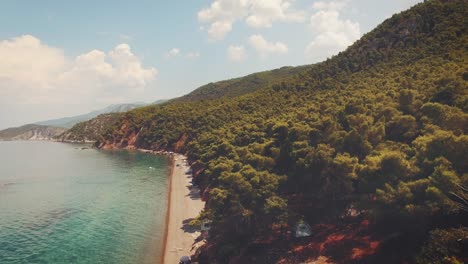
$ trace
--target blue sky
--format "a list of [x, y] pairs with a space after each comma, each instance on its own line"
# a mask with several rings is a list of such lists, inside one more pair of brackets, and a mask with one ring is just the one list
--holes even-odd
[[390, 1], [358, 0], [309, 1], [301, 0], [246, 0], [100, 1], [51, 1], [2, 0], [0, 4], [0, 116], [0, 129], [36, 121], [84, 113], [114, 103], [141, 101], [149, 102], [183, 95], [206, 83], [245, 75], [254, 72], [276, 68], [287, 65], [299, 65], [317, 62], [340, 51], [393, 14], [406, 9], [420, 1], [416, 0], [394, 0]]

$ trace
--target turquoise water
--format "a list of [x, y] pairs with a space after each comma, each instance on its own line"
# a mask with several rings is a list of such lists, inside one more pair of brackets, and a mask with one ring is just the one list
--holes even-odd
[[159, 256], [162, 249], [164, 224], [167, 205], [167, 193], [168, 181], [167, 177], [168, 163], [166, 158], [137, 152], [117, 151], [100, 151], [93, 149], [81, 149], [82, 145], [77, 145], [49, 142], [0, 142], [0, 263], [155, 263], [159, 263]]

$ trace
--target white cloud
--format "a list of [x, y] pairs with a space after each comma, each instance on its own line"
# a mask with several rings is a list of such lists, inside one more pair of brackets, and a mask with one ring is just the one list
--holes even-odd
[[[46, 90], [51, 88], [49, 80], [61, 72], [67, 62], [62, 50], [42, 45], [38, 39], [28, 35], [8, 40], [0, 41], [0, 92], [3, 96], [6, 91], [14, 89], [13, 84], [22, 87], [27, 86], [33, 82], [39, 90]], [[8, 86], [3, 85], [8, 83]]]
[[244, 61], [247, 57], [247, 55], [245, 49], [243, 45], [232, 45], [228, 47], [228, 56], [229, 60], [235, 62], [239, 62]]
[[170, 58], [179, 56], [180, 54], [180, 49], [176, 48], [173, 48], [169, 50], [165, 55], [166, 58]]
[[195, 59], [200, 57], [200, 53], [198, 52], [192, 51], [188, 52], [185, 54], [183, 54], [182, 50], [181, 50], [178, 48], [172, 48], [165, 54], [165, 58], [170, 59], [170, 58], [181, 57], [189, 59]]
[[245, 21], [249, 27], [260, 28], [271, 27], [273, 23], [277, 21], [282, 22], [302, 22], [305, 18], [304, 13], [299, 11], [294, 10], [291, 6], [294, 0], [213, 0], [211, 6], [203, 9], [198, 12], [198, 19], [200, 23], [209, 24], [208, 34], [211, 40], [219, 40], [224, 38], [226, 34], [231, 31], [234, 23], [238, 21]]
[[301, 12], [289, 9], [293, 1], [273, 0], [258, 0], [256, 1], [251, 1], [251, 6], [249, 15], [246, 20], [247, 24], [252, 27], [257, 28], [267, 27], [271, 27], [273, 22], [277, 21], [286, 22], [303, 22], [305, 18], [304, 14]]
[[226, 34], [232, 30], [232, 22], [228, 21], [216, 21], [214, 22], [213, 22], [208, 30], [208, 34], [211, 40], [220, 40], [224, 38]]
[[316, 62], [323, 60], [343, 50], [357, 40], [361, 35], [359, 23], [340, 18], [340, 10], [344, 8], [349, 1], [345, 0], [341, 1], [331, 1], [327, 2], [321, 1], [314, 3], [313, 7], [316, 11], [312, 15], [310, 19], [310, 24], [312, 29], [316, 35], [306, 48], [306, 54], [310, 59], [311, 61]]
[[203, 9], [198, 12], [198, 18], [199, 22], [209, 24], [208, 33], [210, 39], [214, 40], [218, 40], [223, 39], [226, 34], [231, 31], [233, 23], [237, 20], [245, 16], [248, 6], [248, 2], [251, 0], [214, 0], [210, 7]]
[[314, 2], [313, 6], [312, 7], [317, 10], [340, 10], [346, 6], [349, 2], [349, 0], [341, 0], [336, 1], [320, 1]]
[[189, 52], [186, 54], [186, 58], [191, 59], [196, 59], [200, 57], [200, 53], [198, 52]]
[[138, 57], [132, 53], [130, 46], [126, 44], [120, 44], [108, 53], [98, 50], [94, 50], [71, 59], [67, 58], [62, 50], [44, 44], [34, 36], [26, 35], [7, 40], [0, 41], [0, 91], [0, 103], [67, 103], [81, 101], [103, 101], [113, 97], [131, 98], [142, 91], [155, 79], [158, 71], [154, 68], [145, 68]]
[[284, 54], [288, 52], [288, 48], [286, 44], [279, 42], [270, 42], [266, 40], [263, 36], [259, 35], [253, 35], [249, 37], [249, 42], [252, 47], [256, 49], [260, 56], [265, 57], [270, 54]]

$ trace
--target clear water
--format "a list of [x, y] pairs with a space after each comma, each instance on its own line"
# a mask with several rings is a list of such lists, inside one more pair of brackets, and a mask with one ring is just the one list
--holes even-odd
[[82, 145], [77, 145], [49, 142], [0, 142], [0, 263], [159, 263], [162, 247], [165, 216], [167, 205], [167, 178], [168, 162], [166, 158], [137, 152], [117, 151], [100, 151], [93, 149], [81, 149]]

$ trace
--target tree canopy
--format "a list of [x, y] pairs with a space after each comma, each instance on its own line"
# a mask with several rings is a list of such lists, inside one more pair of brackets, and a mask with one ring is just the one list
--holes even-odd
[[[459, 0], [433, 0], [424, 2], [405, 12], [393, 16], [339, 55], [318, 64], [282, 70], [278, 76], [274, 71], [251, 76], [215, 86], [209, 85], [190, 96], [161, 105], [140, 108], [124, 114], [101, 135], [98, 144], [124, 147], [131, 145], [142, 148], [174, 150], [187, 153], [189, 157], [202, 170], [196, 179], [204, 191], [207, 206], [198, 218], [212, 220], [211, 245], [217, 249], [213, 261], [224, 262], [239, 254], [247, 243], [278, 226], [287, 226], [300, 219], [316, 222], [337, 218], [350, 206], [358, 208], [376, 225], [391, 220], [405, 230], [413, 230], [420, 238], [421, 260], [434, 257], [456, 261], [459, 251], [453, 249], [441, 250], [433, 240], [440, 236], [448, 238], [466, 230], [449, 229], [465, 224], [466, 217], [453, 200], [453, 195], [462, 195], [459, 185], [468, 186], [468, 108], [467, 29], [465, 21], [467, 2]], [[202, 91], [209, 91], [210, 96], [204, 97]], [[450, 247], [453, 241], [447, 241], [444, 246]], [[435, 230], [427, 237], [429, 230]]]

